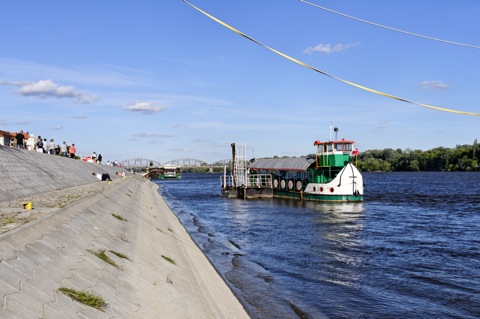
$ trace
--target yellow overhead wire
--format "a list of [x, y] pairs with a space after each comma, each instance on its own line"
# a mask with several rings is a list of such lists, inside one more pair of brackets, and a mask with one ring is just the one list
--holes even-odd
[[427, 36], [398, 29], [383, 25], [366, 20], [362, 19], [352, 16], [320, 6], [319, 5], [302, 0], [298, 0], [304, 3], [318, 8], [338, 15], [351, 19], [382, 28], [401, 33], [430, 40], [451, 44], [461, 46], [473, 48], [480, 49], [480, 46], [456, 42]]
[[314, 71], [337, 80], [350, 85], [369, 92], [400, 101], [440, 111], [447, 112], [464, 115], [475, 116], [480, 116], [480, 113], [471, 112], [444, 108], [412, 101], [383, 92], [360, 85], [343, 79], [330, 74], [314, 67], [301, 61], [289, 56], [277, 50], [267, 46], [249, 36], [215, 17], [190, 3], [186, 0], [182, 0], [186, 3], [198, 11], [220, 24], [232, 31], [265, 48], [289, 60]]

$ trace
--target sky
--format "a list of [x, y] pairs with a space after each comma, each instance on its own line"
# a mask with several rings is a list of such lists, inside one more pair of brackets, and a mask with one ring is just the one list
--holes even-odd
[[[337, 137], [356, 141], [360, 151], [389, 148], [428, 150], [440, 146], [453, 148], [457, 145], [470, 144], [480, 136], [479, 117], [439, 111], [400, 101], [366, 91], [306, 68], [230, 30], [198, 11], [182, 0], [63, 1], [41, 0], [0, 1], [0, 130], [15, 132], [23, 130], [60, 143], [75, 144], [81, 157], [100, 152], [104, 161], [144, 158], [164, 163], [175, 159], [190, 158], [212, 163], [230, 158], [232, 142], [246, 142], [247, 157], [300, 156], [314, 153], [314, 140], [330, 140], [330, 125], [339, 129]], [[480, 113], [479, 48], [451, 44], [400, 33], [345, 17], [296, 0], [189, 0], [192, 4], [265, 45], [338, 78], [412, 101], [449, 109]], [[335, 0], [308, 0], [313, 4], [392, 28], [459, 43], [480, 46], [480, 2], [476, 0], [439, 1], [435, 0]]]

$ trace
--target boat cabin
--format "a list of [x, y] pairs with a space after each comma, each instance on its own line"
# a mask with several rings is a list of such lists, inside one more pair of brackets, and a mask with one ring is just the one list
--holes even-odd
[[322, 142], [318, 140], [313, 143], [317, 148], [316, 154], [316, 158], [317, 168], [326, 167], [342, 167], [350, 161], [352, 156], [358, 155], [358, 150], [354, 141], [342, 139], [343, 140], [330, 141]]
[[182, 172], [181, 170], [181, 166], [171, 165], [165, 165], [160, 167], [160, 174], [164, 174], [164, 178], [178, 178], [180, 177]]

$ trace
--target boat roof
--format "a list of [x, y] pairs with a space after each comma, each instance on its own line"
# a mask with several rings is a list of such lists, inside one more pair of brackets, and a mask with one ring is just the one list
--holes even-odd
[[315, 141], [314, 144], [314, 145], [329, 144], [341, 144], [339, 143], [348, 144], [352, 144], [356, 143], [356, 142], [352, 140], [348, 140], [342, 139], [342, 140], [324, 141], [323, 142], [319, 140]]
[[300, 158], [286, 158], [264, 159], [259, 159], [255, 161], [248, 166], [250, 169], [261, 170], [276, 170], [299, 171], [305, 171], [311, 164], [315, 162], [315, 158], [298, 157]]
[[164, 164], [166, 165], [151, 166], [148, 168], [180, 168], [183, 166], [168, 164]]

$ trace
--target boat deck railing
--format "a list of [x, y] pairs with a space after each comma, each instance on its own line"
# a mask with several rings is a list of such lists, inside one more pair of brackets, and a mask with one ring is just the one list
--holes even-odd
[[[245, 181], [240, 181], [242, 182], [237, 181], [237, 187], [242, 186], [249, 188], [273, 188], [272, 177], [270, 174], [247, 174]], [[221, 183], [223, 189], [227, 188], [231, 188], [235, 187], [233, 175], [224, 175], [220, 177]]]
[[233, 180], [233, 176], [231, 175], [222, 175], [221, 177], [220, 175], [220, 180], [222, 188], [222, 189], [233, 188], [234, 185]]
[[248, 174], [247, 177], [247, 187], [266, 188], [271, 188], [273, 187], [272, 180], [272, 176], [269, 174]]

